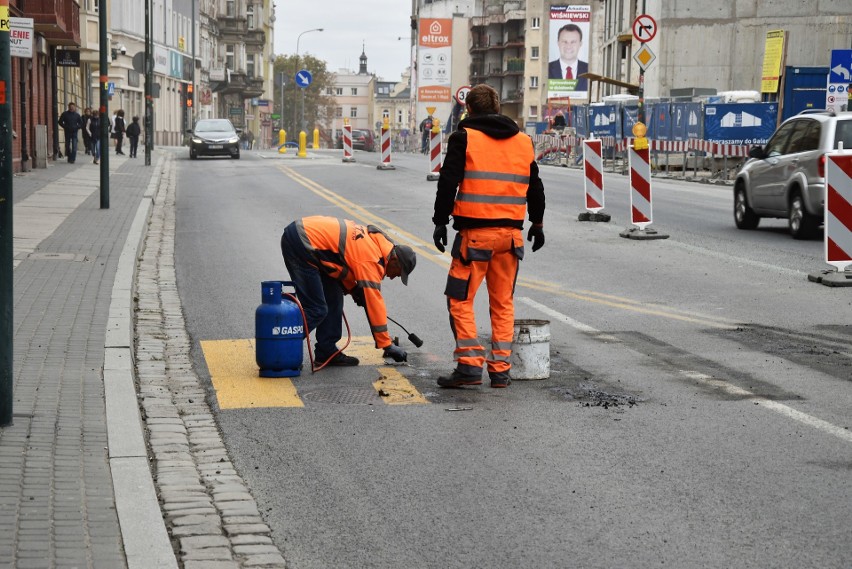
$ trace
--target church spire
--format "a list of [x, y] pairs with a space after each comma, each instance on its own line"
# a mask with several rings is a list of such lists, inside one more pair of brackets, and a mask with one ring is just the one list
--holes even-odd
[[361, 74], [365, 75], [369, 74], [367, 68], [367, 57], [365, 51], [365, 44], [366, 43], [362, 42], [362, 53], [360, 56], [360, 62], [359, 75]]

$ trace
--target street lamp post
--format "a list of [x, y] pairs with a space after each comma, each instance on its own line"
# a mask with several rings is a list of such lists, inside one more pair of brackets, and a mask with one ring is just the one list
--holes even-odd
[[[294, 89], [298, 89], [299, 87], [295, 78], [299, 70], [299, 44], [301, 36], [307, 33], [314, 32], [320, 32], [324, 31], [324, 28], [317, 28], [315, 29], [307, 30], [302, 32], [297, 36], [295, 70], [294, 68], [293, 79]], [[293, 113], [294, 117], [293, 121], [294, 131], [298, 128], [297, 120], [296, 97], [296, 92], [294, 91], [294, 109]], [[304, 119], [304, 89], [302, 95], [302, 122]]]

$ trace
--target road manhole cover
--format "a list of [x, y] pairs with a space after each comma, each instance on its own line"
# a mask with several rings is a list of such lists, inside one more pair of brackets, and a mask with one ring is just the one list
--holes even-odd
[[381, 402], [381, 398], [375, 390], [360, 388], [335, 388], [331, 389], [324, 389], [311, 391], [303, 394], [302, 397], [310, 402], [319, 403], [350, 405], [367, 405], [376, 404]]

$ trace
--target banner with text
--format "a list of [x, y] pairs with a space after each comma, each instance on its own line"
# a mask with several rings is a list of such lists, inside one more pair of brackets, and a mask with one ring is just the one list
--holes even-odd
[[704, 140], [723, 144], [742, 145], [764, 145], [775, 131], [778, 111], [777, 103], [739, 103], [735, 104], [711, 104], [705, 105], [704, 127]]
[[418, 84], [417, 93], [419, 103], [450, 103], [452, 98], [451, 84], [452, 19], [444, 18], [421, 18], [419, 22], [417, 73]]
[[569, 96], [573, 99], [587, 99], [589, 94], [588, 89], [588, 79], [579, 76], [588, 72], [591, 5], [563, 5], [550, 7], [548, 83], [548, 98], [563, 97]]

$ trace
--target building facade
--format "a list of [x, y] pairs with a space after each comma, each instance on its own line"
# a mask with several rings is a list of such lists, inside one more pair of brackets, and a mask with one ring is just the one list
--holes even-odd
[[[452, 48], [449, 85], [451, 94], [464, 85], [489, 84], [501, 94], [502, 111], [528, 130], [548, 116], [552, 106], [599, 101], [606, 96], [638, 92], [640, 68], [634, 57], [643, 44], [633, 36], [633, 22], [643, 11], [657, 22], [656, 36], [644, 45], [655, 55], [643, 74], [644, 97], [654, 99], [692, 90], [717, 91], [760, 90], [766, 32], [777, 30], [785, 31], [784, 66], [828, 67], [831, 49], [848, 49], [852, 42], [852, 3], [842, 0], [820, 0], [816, 2], [743, 0], [709, 5], [700, 0], [642, 0], [607, 0], [576, 2], [561, 0], [413, 0], [412, 5], [412, 45], [418, 53], [413, 84], [418, 85], [424, 81], [423, 38], [430, 31], [422, 29], [424, 23], [436, 18], [452, 21]], [[565, 91], [563, 82], [553, 82], [549, 65], [558, 55], [558, 32], [568, 11], [575, 12], [574, 20], [583, 28], [582, 47], [589, 81]], [[455, 102], [446, 97], [439, 102], [422, 100], [423, 90], [413, 88], [415, 121], [421, 121], [432, 107], [443, 120]]]
[[124, 0], [10, 0], [10, 14], [31, 41], [30, 52], [17, 51], [12, 59], [14, 148], [13, 164], [16, 171], [45, 166], [63, 155], [64, 135], [57, 126], [58, 116], [74, 101], [80, 110], [100, 107], [100, 22], [102, 6], [106, 8], [108, 73], [106, 87], [109, 91], [108, 115], [123, 108], [127, 120], [134, 116], [145, 117], [145, 14], [150, 16], [153, 74], [153, 144], [158, 145], [182, 145], [186, 130], [199, 118], [228, 117], [239, 127], [252, 130], [260, 140], [265, 128], [271, 132], [271, 103], [266, 107], [264, 93], [272, 94], [272, 38], [274, 29], [273, 0], [146, 0], [131, 2]]

